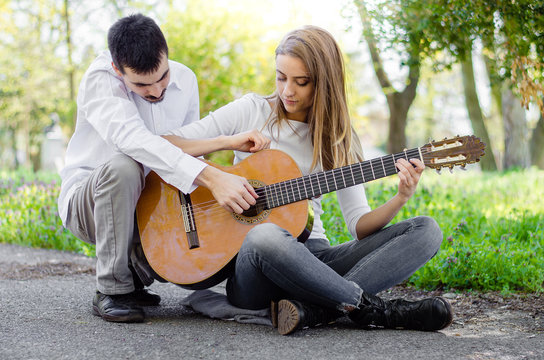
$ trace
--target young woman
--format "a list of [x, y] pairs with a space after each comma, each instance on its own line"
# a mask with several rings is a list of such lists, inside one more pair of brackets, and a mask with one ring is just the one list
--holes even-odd
[[[232, 304], [242, 308], [253, 309], [267, 308], [272, 302], [272, 319], [281, 334], [287, 334], [299, 328], [331, 321], [344, 314], [364, 329], [373, 326], [433, 331], [445, 328], [452, 323], [452, 309], [445, 299], [438, 297], [412, 302], [399, 299], [391, 301], [383, 300], [374, 295], [405, 280], [437, 253], [442, 240], [442, 233], [436, 222], [428, 217], [416, 217], [385, 227], [414, 194], [425, 164], [418, 159], [396, 161], [399, 180], [398, 193], [383, 205], [373, 210], [368, 205], [363, 184], [336, 191], [338, 200], [347, 226], [355, 240], [335, 246], [329, 244], [320, 216], [323, 212], [320, 197], [312, 199], [315, 220], [310, 236], [304, 244], [279, 226], [267, 223], [256, 226], [247, 235], [237, 257], [235, 270], [227, 281], [227, 297]], [[284, 151], [294, 159], [304, 175], [347, 165], [362, 160], [360, 145], [351, 125], [346, 102], [344, 68], [341, 51], [332, 36], [322, 28], [307, 26], [287, 34], [276, 49], [276, 90], [272, 96], [247, 95], [217, 110], [201, 120], [171, 133], [184, 138], [199, 138], [238, 134], [256, 128], [271, 140], [270, 147]], [[235, 155], [235, 163], [251, 154], [237, 151]]]

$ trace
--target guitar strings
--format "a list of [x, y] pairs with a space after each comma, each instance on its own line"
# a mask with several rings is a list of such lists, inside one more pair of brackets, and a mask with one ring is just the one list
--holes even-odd
[[[363, 182], [367, 182], [364, 173], [366, 172], [374, 174], [368, 181], [374, 180], [388, 175], [389, 172], [392, 175], [397, 172], [395, 164], [390, 165], [380, 164], [372, 166], [371, 161], [376, 161], [381, 159], [379, 158], [356, 164], [353, 164], [343, 168], [335, 169], [320, 173], [324, 175], [319, 177], [319, 173], [311, 174], [300, 178], [288, 180], [256, 189], [256, 192], [261, 193], [265, 191], [264, 197], [258, 197], [256, 205], [264, 205], [269, 200], [273, 201], [276, 196], [276, 202], [284, 202], [287, 197], [287, 202], [291, 202], [291, 198], [296, 201], [310, 198], [315, 196], [315, 192], [307, 186], [308, 182], [315, 186], [322, 193], [327, 193], [324, 190], [326, 185], [320, 186], [319, 182], [323, 180], [327, 183], [335, 183], [332, 191], [328, 186], [328, 192], [334, 191], [339, 188], [335, 180], [339, 175], [342, 176], [343, 187], [348, 187]], [[201, 204], [199, 210], [205, 211], [210, 207], [205, 205], [214, 205], [215, 199]], [[301, 196], [302, 192], [298, 185], [299, 181], [303, 183], [304, 194], [308, 195], [308, 189], [312, 196]], [[298, 198], [292, 193], [295, 188], [299, 191], [298, 200], [294, 199]], [[270, 190], [270, 197], [267, 196], [265, 188]], [[387, 157], [394, 159], [393, 155], [388, 155]], [[353, 166], [357, 172], [352, 173]], [[346, 180], [350, 180], [351, 177], [353, 184]], [[379, 177], [375, 177], [375, 173], [378, 173]], [[346, 171], [350, 172], [344, 177]], [[361, 173], [359, 177], [359, 170]]]
[[[282, 182], [255, 189], [258, 195], [264, 195], [263, 197], [259, 197], [255, 206], [262, 206], [267, 204], [272, 196], [272, 204], [274, 195], [279, 203], [271, 208], [284, 205], [286, 197], [288, 203], [304, 200], [315, 196], [315, 191], [311, 197], [307, 197], [308, 193], [306, 183], [309, 181], [314, 183], [321, 193], [325, 193], [324, 188], [319, 185], [318, 182], [324, 179], [327, 184], [329, 181], [336, 186], [331, 190], [327, 188], [328, 192], [334, 191], [340, 187], [337, 186], [336, 177], [340, 174], [344, 188], [365, 182], [364, 172], [372, 172], [373, 176], [368, 181], [375, 180], [394, 172], [398, 172], [394, 162], [390, 164], [390, 161], [398, 158], [416, 155], [419, 157], [419, 149], [415, 148], [402, 153], [388, 155], [381, 158], [371, 159], [360, 163], [349, 165], [345, 167], [308, 175], [300, 178], [287, 180]], [[232, 216], [214, 200], [212, 200], [192, 206], [193, 213], [198, 214], [207, 213], [217, 213], [226, 212], [226, 215]], [[422, 149], [423, 160], [427, 160], [433, 158], [429, 156], [425, 156], [427, 149]], [[300, 180], [303, 184], [304, 192], [305, 196], [302, 196], [301, 190], [298, 184]], [[294, 188], [298, 189], [299, 197], [297, 198], [293, 192]], [[270, 197], [266, 195], [266, 188], [270, 189]], [[381, 161], [381, 164], [371, 164], [377, 161]], [[353, 184], [347, 181], [351, 177]], [[375, 173], [383, 176], [375, 177]], [[384, 159], [389, 163], [385, 166]], [[279, 192], [272, 187], [279, 188]], [[348, 171], [347, 176], [344, 176], [346, 171]], [[356, 172], [352, 171], [355, 166]], [[291, 191], [287, 188], [291, 186]], [[261, 194], [264, 190], [265, 194]]]
[[[233, 217], [232, 213], [228, 212], [215, 201], [211, 201], [197, 205], [193, 205], [192, 210], [195, 215], [200, 215], [205, 214], [210, 220], [228, 217]], [[286, 197], [288, 199], [287, 203], [291, 203], [302, 200], [307, 199], [306, 197], [301, 197], [298, 201], [294, 195], [290, 195], [285, 191], [281, 190], [278, 194], [274, 194], [278, 197], [284, 202]], [[262, 198], [257, 198], [257, 205], [262, 205], [266, 204], [268, 200], [266, 196]], [[281, 203], [271, 207], [273, 208], [283, 205], [285, 204]], [[290, 201], [289, 195], [293, 198], [293, 201]], [[389, 167], [390, 172], [391, 171], [392, 167]], [[357, 178], [362, 179], [362, 176]], [[207, 204], [203, 207], [202, 204]]]

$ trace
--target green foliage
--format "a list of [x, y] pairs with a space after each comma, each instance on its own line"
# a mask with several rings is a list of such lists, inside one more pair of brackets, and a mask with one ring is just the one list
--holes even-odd
[[[35, 168], [39, 167], [40, 152], [41, 144], [44, 138], [44, 128], [51, 124], [51, 114], [66, 107], [66, 97], [67, 79], [62, 77], [65, 72], [65, 61], [58, 53], [58, 49], [63, 46], [63, 38], [59, 34], [61, 15], [60, 4], [49, 1], [18, 1], [3, 5], [5, 11], [0, 18], [0, 86], [0, 141], [0, 153], [6, 153], [6, 149], [24, 149]], [[13, 161], [14, 155], [10, 154], [3, 166], [18, 166]]]
[[271, 93], [274, 88], [274, 50], [277, 42], [266, 37], [269, 29], [265, 29], [260, 23], [252, 21], [249, 15], [232, 11], [226, 11], [214, 1], [189, 1], [183, 11], [171, 11], [162, 27], [169, 45], [170, 59], [178, 61], [190, 67], [195, 73], [199, 83], [201, 114], [206, 116], [208, 112], [216, 109], [249, 92], [259, 93], [265, 95]]
[[90, 256], [94, 255], [94, 246], [84, 243], [73, 236], [68, 230], [64, 229], [57, 211], [57, 200], [60, 188], [58, 175], [49, 173], [41, 173], [35, 174], [29, 171], [22, 170], [15, 172], [0, 172], [0, 242], [14, 243], [25, 246], [55, 249], [79, 252]]
[[[444, 238], [440, 252], [408, 280], [409, 284], [422, 289], [434, 289], [438, 288], [481, 291], [524, 292], [541, 292], [544, 281], [544, 204], [541, 200], [544, 196], [544, 171], [532, 169], [502, 173], [457, 173], [438, 176], [428, 172], [422, 179], [417, 193], [395, 218], [394, 222], [419, 215], [426, 215], [435, 218], [442, 228]], [[94, 247], [78, 240], [63, 227], [57, 213], [57, 199], [59, 188], [58, 175], [45, 173], [36, 174], [26, 171], [0, 172], [0, 241], [30, 246], [74, 251], [90, 255], [94, 255]], [[323, 199], [324, 213], [322, 217], [333, 245], [351, 240], [346, 228], [334, 194], [328, 194]], [[367, 184], [367, 197], [372, 208], [376, 208], [396, 194], [397, 181], [394, 177]]]
[[[544, 280], [544, 205], [541, 200], [544, 195], [544, 172], [533, 169], [525, 171], [515, 171], [506, 173], [460, 174], [436, 176], [427, 173], [422, 179], [417, 193], [395, 218], [394, 222], [418, 215], [426, 215], [435, 218], [442, 228], [444, 239], [441, 249], [436, 256], [410, 278], [408, 283], [419, 288], [431, 289], [440, 288], [489, 291], [493, 290], [505, 292], [519, 291], [526, 292], [542, 292]], [[342, 221], [342, 217], [334, 195], [327, 195], [324, 200], [325, 212], [324, 219], [329, 229], [328, 235], [336, 243], [351, 239]], [[367, 196], [372, 208], [381, 205], [395, 194], [397, 184], [395, 178], [367, 184]]]
[[[542, 67], [544, 60], [544, 5], [540, 2], [525, 0], [516, 1], [500, 0], [491, 2], [487, 0], [439, 0], [430, 2], [419, 0], [379, 0], [374, 2], [370, 10], [373, 21], [372, 25], [379, 38], [393, 48], [412, 49], [413, 53], [419, 53], [422, 59], [431, 59], [435, 68], [449, 67], [455, 62], [469, 58], [475, 41], [479, 40], [484, 49], [484, 53], [497, 69], [491, 76], [491, 81], [498, 82], [513, 80], [513, 88], [521, 97], [525, 106], [532, 100], [538, 104], [543, 112], [544, 77]], [[363, 1], [353, 0], [357, 4]]]

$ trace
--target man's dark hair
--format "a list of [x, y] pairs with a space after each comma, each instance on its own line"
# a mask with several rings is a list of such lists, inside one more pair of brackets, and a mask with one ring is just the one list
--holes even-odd
[[110, 27], [108, 34], [108, 45], [115, 65], [124, 75], [125, 71], [124, 68], [127, 67], [139, 74], [148, 74], [158, 70], [163, 54], [168, 56], [168, 47], [166, 41], [162, 32], [158, 26], [152, 19], [141, 14], [135, 14], [120, 19]]

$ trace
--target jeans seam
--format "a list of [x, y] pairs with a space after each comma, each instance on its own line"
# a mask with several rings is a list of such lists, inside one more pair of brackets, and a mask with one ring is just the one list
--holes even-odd
[[415, 225], [412, 219], [405, 220], [410, 223], [409, 228], [401, 235], [381, 246], [373, 251], [365, 257], [359, 262], [349, 271], [350, 275], [346, 276], [346, 279], [353, 281], [351, 275], [359, 272], [362, 267], [367, 264], [379, 255], [381, 255], [384, 251], [388, 250], [391, 246], [396, 245], [396, 242], [401, 240], [405, 237], [410, 233], [414, 231]]

